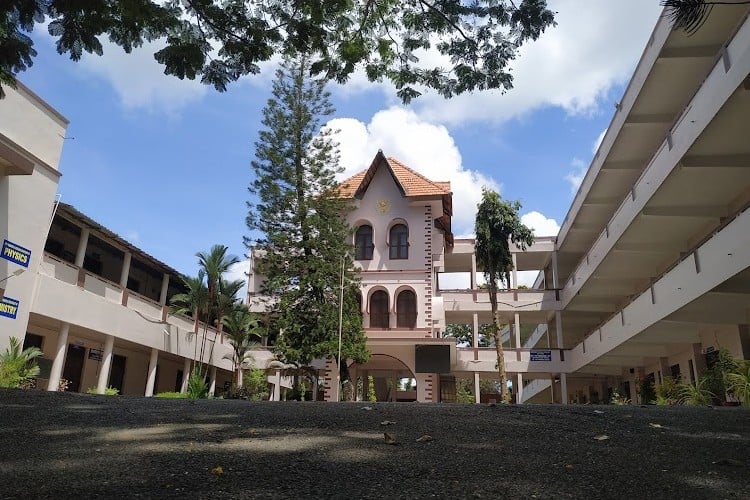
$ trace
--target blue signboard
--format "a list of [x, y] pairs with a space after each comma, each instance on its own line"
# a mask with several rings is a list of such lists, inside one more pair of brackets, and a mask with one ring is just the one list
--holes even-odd
[[4, 240], [0, 252], [1, 257], [9, 261], [28, 268], [31, 257], [31, 251], [21, 246], [7, 240]]
[[552, 350], [531, 350], [530, 353], [530, 361], [534, 362], [535, 361], [541, 361], [552, 362]]
[[9, 317], [7, 318], [16, 319], [17, 313], [19, 306], [19, 301], [6, 296], [0, 299], [0, 316]]

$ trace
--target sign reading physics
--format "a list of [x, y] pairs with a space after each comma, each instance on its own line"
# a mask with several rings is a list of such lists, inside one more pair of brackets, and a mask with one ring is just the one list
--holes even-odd
[[19, 306], [19, 301], [6, 296], [0, 299], [0, 316], [9, 317], [7, 318], [16, 319], [17, 313]]
[[21, 246], [7, 240], [4, 240], [0, 252], [1, 257], [9, 261], [28, 268], [31, 257], [31, 251]]

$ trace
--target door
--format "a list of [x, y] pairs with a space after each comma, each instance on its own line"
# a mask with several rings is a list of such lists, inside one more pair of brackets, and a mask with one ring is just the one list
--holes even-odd
[[114, 354], [112, 358], [112, 362], [109, 382], [109, 386], [119, 390], [119, 394], [123, 394], [123, 385], [126, 361], [126, 357], [124, 356]]
[[70, 344], [68, 348], [62, 377], [68, 381], [67, 390], [74, 392], [80, 392], [80, 387], [81, 379], [85, 358], [85, 347], [76, 345]]

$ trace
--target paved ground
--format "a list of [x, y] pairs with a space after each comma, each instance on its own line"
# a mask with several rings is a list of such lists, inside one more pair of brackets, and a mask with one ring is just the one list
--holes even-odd
[[[249, 403], [242, 401], [188, 401], [0, 390], [0, 498], [72, 497], [293, 498], [750, 498], [750, 411], [734, 408], [682, 408], [590, 406], [491, 406], [404, 404]], [[384, 431], [393, 434], [398, 444], [385, 444]], [[426, 433], [432, 440], [417, 442]]]

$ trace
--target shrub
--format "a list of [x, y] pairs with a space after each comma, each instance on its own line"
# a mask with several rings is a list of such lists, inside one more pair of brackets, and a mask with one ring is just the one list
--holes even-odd
[[31, 347], [21, 351], [21, 344], [18, 338], [10, 337], [10, 345], [6, 351], [0, 355], [0, 387], [11, 388], [18, 388], [37, 376], [40, 371], [36, 358], [42, 356], [42, 351], [36, 347]]
[[631, 404], [631, 400], [620, 394], [618, 390], [614, 389], [610, 400], [610, 404], [621, 406], [623, 406]]
[[683, 404], [693, 406], [705, 406], [710, 405], [715, 397], [714, 393], [708, 389], [712, 381], [711, 378], [704, 375], [698, 381], [695, 385], [691, 384], [679, 384], [679, 401]]
[[197, 371], [193, 371], [188, 379], [187, 396], [190, 399], [199, 399], [206, 398], [208, 393], [208, 388], [205, 380], [202, 374]]
[[669, 376], [663, 377], [662, 383], [655, 386], [655, 400], [657, 405], [676, 405], [681, 403], [681, 384], [679, 384], [679, 380]]
[[726, 394], [729, 387], [728, 374], [738, 372], [739, 364], [731, 355], [728, 350], [721, 348], [718, 352], [712, 366], [706, 372], [702, 378], [705, 378], [705, 389], [710, 392], [714, 403], [720, 404], [726, 401]]
[[269, 400], [270, 392], [265, 371], [263, 369], [253, 368], [244, 373], [242, 389], [246, 398], [253, 401]]
[[[111, 396], [119, 394], [119, 390], [113, 387], [107, 387], [103, 395]], [[97, 388], [93, 387], [88, 389], [87, 389], [86, 393], [89, 394], [99, 394]]]
[[158, 398], [167, 399], [185, 399], [189, 398], [187, 393], [173, 392], [163, 392], [155, 395], [154, 397]]
[[726, 374], [726, 378], [729, 392], [742, 401], [743, 406], [750, 406], [750, 360], [745, 360], [737, 364], [736, 369], [731, 372]]

